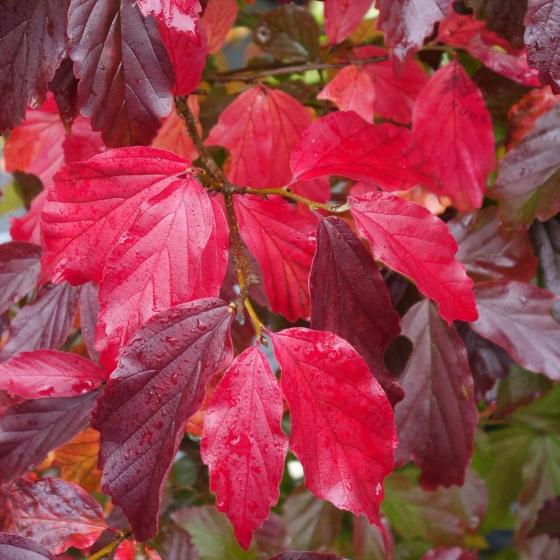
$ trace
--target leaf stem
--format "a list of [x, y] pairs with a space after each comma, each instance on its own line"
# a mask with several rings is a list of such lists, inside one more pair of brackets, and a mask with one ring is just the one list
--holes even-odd
[[109, 556], [113, 551], [120, 543], [122, 539], [118, 539], [113, 541], [103, 548], [94, 554], [89, 556], [88, 560], [101, 560], [101, 559]]
[[302, 204], [313, 210], [321, 209], [331, 213], [343, 213], [349, 210], [349, 206], [346, 204], [341, 205], [331, 204], [327, 204], [312, 200], [297, 194], [284, 188], [277, 188], [259, 189], [246, 187], [239, 191], [243, 194], [251, 194], [259, 196], [272, 196], [277, 195], [294, 201]]

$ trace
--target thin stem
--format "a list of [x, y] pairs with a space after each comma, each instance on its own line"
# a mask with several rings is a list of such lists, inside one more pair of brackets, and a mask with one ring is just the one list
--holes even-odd
[[281, 188], [256, 189], [248, 187], [236, 192], [244, 194], [251, 194], [259, 196], [280, 196], [302, 204], [313, 210], [321, 209], [331, 213], [345, 213], [349, 208], [347, 204], [340, 205], [320, 203], [320, 202], [309, 199], [291, 191]]
[[122, 539], [117, 540], [113, 541], [103, 548], [94, 554], [89, 557], [88, 560], [100, 560], [109, 556], [113, 551], [120, 543]]

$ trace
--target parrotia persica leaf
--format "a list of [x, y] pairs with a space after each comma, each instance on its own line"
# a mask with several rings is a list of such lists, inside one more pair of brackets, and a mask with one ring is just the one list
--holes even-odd
[[84, 549], [92, 545], [107, 527], [103, 517], [103, 512], [99, 503], [78, 485], [55, 478], [46, 478], [31, 482], [20, 478], [11, 484], [7, 492], [8, 500], [8, 530], [36, 541], [54, 554], [60, 554], [72, 547]]
[[226, 167], [229, 180], [239, 185], [257, 187], [279, 187], [287, 184], [291, 178], [289, 162], [291, 150], [311, 121], [310, 113], [300, 102], [282, 91], [269, 88], [263, 85], [258, 85], [247, 90], [237, 97], [220, 115], [218, 122], [211, 130], [205, 144], [210, 145], [219, 145], [229, 150], [230, 154]]
[[0, 352], [0, 361], [4, 361], [21, 352], [42, 349], [58, 349], [66, 339], [72, 327], [72, 323], [77, 311], [79, 290], [65, 283], [57, 285], [47, 284], [39, 291], [35, 300], [21, 308], [11, 323], [8, 340]]
[[535, 218], [545, 220], [555, 215], [560, 209], [560, 106], [555, 105], [537, 120], [531, 130], [513, 149], [509, 151], [500, 163], [498, 175], [492, 196], [498, 199], [501, 219], [512, 226], [529, 226]]
[[316, 219], [306, 210], [301, 212], [293, 205], [277, 197], [266, 200], [256, 196], [244, 196], [235, 198], [235, 209], [243, 239], [261, 267], [266, 292], [272, 311], [282, 313], [290, 322], [309, 317], [309, 276], [315, 245], [315, 235]]
[[327, 36], [331, 45], [337, 44], [348, 38], [361, 21], [371, 6], [373, 0], [325, 0], [325, 28]]
[[258, 346], [252, 346], [238, 356], [226, 371], [211, 399], [206, 412], [201, 450], [202, 459], [210, 470], [210, 488], [216, 495], [218, 509], [226, 514], [232, 523], [238, 541], [246, 550], [249, 546], [253, 533], [269, 516], [271, 507], [277, 503], [279, 496], [279, 484], [282, 476], [287, 448], [287, 438], [282, 431], [283, 400], [277, 381], [263, 352]]
[[0, 24], [0, 51], [2, 55], [2, 62], [0, 66], [0, 132], [5, 132], [22, 121], [25, 116], [27, 103], [36, 103], [44, 97], [47, 91], [48, 84], [53, 77], [58, 66], [64, 57], [66, 36], [66, 16], [69, 0], [8, 0], [2, 4], [2, 16]]
[[109, 371], [113, 369], [119, 349], [146, 320], [157, 312], [194, 299], [218, 296], [224, 278], [228, 257], [228, 231], [223, 211], [192, 176], [187, 175], [170, 184], [162, 191], [142, 204], [134, 221], [112, 251], [105, 266], [99, 292], [100, 310], [97, 331], [97, 348], [102, 351], [101, 361]]
[[15, 241], [6, 243], [0, 245], [0, 313], [3, 313], [9, 309], [11, 305], [19, 300], [30, 292], [35, 288], [39, 276], [41, 248], [37, 246], [29, 243]]
[[131, 147], [109, 151], [95, 156], [84, 162], [75, 162], [61, 170], [48, 194], [41, 218], [43, 241], [42, 275], [59, 282], [65, 279], [74, 284], [84, 283], [90, 280], [100, 282], [104, 265], [115, 244], [131, 225], [142, 203], [162, 191], [170, 184], [176, 182], [177, 175], [185, 172], [191, 163], [181, 157], [155, 148]]
[[421, 470], [420, 482], [424, 488], [433, 489], [440, 486], [463, 485], [466, 469], [472, 455], [474, 434], [478, 417], [474, 395], [474, 387], [466, 350], [462, 339], [452, 326], [448, 326], [441, 320], [433, 306], [427, 299], [414, 305], [407, 313], [402, 321], [403, 334], [413, 343], [413, 351], [400, 378], [405, 394], [404, 400], [397, 404], [395, 412], [399, 441], [396, 456], [397, 464], [401, 465], [412, 459], [417, 463]]
[[456, 259], [457, 245], [444, 222], [420, 205], [406, 201], [396, 196], [378, 192], [373, 192], [355, 197], [349, 197], [351, 210], [359, 230], [370, 243], [374, 257], [380, 260], [390, 268], [412, 279], [423, 294], [437, 302], [440, 315], [449, 323], [455, 320], [474, 321], [477, 317], [476, 305], [472, 287], [472, 280], [468, 277], [462, 264]]
[[317, 230], [317, 247], [314, 258], [309, 281], [311, 298], [311, 329], [333, 332], [348, 341], [365, 359], [371, 371], [384, 388], [391, 401], [402, 399], [402, 391], [390, 374], [386, 372], [383, 359], [386, 348], [400, 332], [399, 315], [393, 310], [387, 288], [380, 273], [371, 256], [349, 227], [341, 218], [330, 217], [320, 220]]
[[471, 325], [478, 334], [500, 346], [518, 363], [529, 370], [542, 373], [554, 380], [560, 379], [558, 364], [560, 359], [560, 296], [531, 285], [513, 281], [501, 281], [481, 284], [475, 287], [480, 319]]
[[164, 483], [181, 439], [187, 419], [194, 414], [202, 402], [208, 378], [231, 362], [232, 352], [229, 328], [233, 313], [226, 303], [217, 299], [200, 299], [160, 312], [145, 323], [122, 351], [117, 368], [113, 373], [93, 415], [92, 426], [101, 433], [100, 465], [103, 470], [103, 488], [123, 510], [130, 522], [137, 540], [146, 540], [154, 536], [157, 530], [159, 507]]
[[236, 0], [208, 0], [201, 22], [206, 38], [209, 53], [215, 53], [219, 52], [226, 40], [228, 34], [236, 20], [238, 9], [238, 5]]
[[55, 449], [75, 436], [85, 425], [95, 404], [97, 392], [73, 397], [49, 398], [30, 400], [10, 406], [0, 414], [0, 483], [6, 483], [24, 473], [31, 467], [41, 462], [51, 450]]
[[385, 32], [385, 40], [399, 59], [404, 60], [408, 54], [422, 46], [424, 39], [432, 34], [435, 24], [444, 19], [451, 12], [452, 0], [377, 0], [376, 5], [379, 10], [378, 27]]
[[560, 2], [556, 0], [529, 0], [525, 17], [525, 45], [527, 46], [529, 63], [538, 69], [543, 82], [551, 85], [555, 93], [560, 93], [560, 53], [559, 49], [560, 27]]
[[290, 447], [303, 465], [307, 487], [318, 497], [329, 501], [339, 508], [348, 510], [357, 515], [364, 512], [372, 524], [380, 525], [379, 506], [383, 498], [383, 479], [393, 469], [393, 456], [396, 439], [392, 408], [384, 392], [371, 373], [364, 360], [349, 343], [332, 333], [301, 328], [293, 328], [271, 335], [275, 353], [281, 369], [281, 388], [290, 408], [291, 420]]
[[291, 158], [291, 167], [295, 180], [308, 180], [327, 175], [341, 175], [357, 180], [362, 180], [376, 183], [385, 190], [402, 190], [410, 188], [418, 184], [431, 185], [433, 181], [430, 168], [426, 168], [425, 158], [419, 155], [418, 150], [413, 148], [413, 136], [407, 129], [387, 123], [378, 125], [368, 123], [352, 111], [346, 112], [338, 111], [318, 119], [308, 127], [293, 150]]
[[3, 559], [8, 560], [55, 560], [49, 551], [38, 543], [30, 539], [17, 535], [6, 533], [0, 533], [0, 553]]
[[31, 352], [20, 352], [6, 362], [0, 364], [0, 389], [7, 390], [10, 394], [29, 399], [48, 397], [68, 397], [82, 394], [94, 390], [105, 378], [107, 374], [91, 361], [76, 354], [54, 350], [36, 350]]
[[461, 212], [481, 207], [488, 176], [495, 166], [495, 157], [494, 136], [491, 119], [481, 92], [458, 62], [453, 61], [436, 72], [420, 93], [414, 106], [413, 115], [413, 134], [424, 153], [434, 161], [438, 170], [439, 192], [448, 196]]
[[151, 18], [144, 18], [133, 0], [71, 0], [68, 15], [68, 34], [70, 41], [70, 56], [74, 63], [74, 72], [80, 80], [78, 87], [78, 103], [81, 114], [91, 116], [93, 128], [102, 131], [104, 143], [112, 147], [133, 144], [149, 144], [155, 135], [161, 120], [171, 111], [172, 101], [173, 70], [157, 29], [157, 22]]

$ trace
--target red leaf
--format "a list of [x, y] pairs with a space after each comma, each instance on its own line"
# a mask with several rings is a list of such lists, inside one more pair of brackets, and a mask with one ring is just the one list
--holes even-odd
[[37, 245], [41, 245], [40, 220], [41, 215], [46, 199], [46, 190], [42, 190], [33, 200], [30, 209], [23, 217], [19, 218], [10, 217], [10, 235], [15, 240], [33, 243]]
[[66, 339], [72, 327], [72, 323], [77, 310], [79, 291], [65, 283], [60, 285], [47, 285], [42, 288], [33, 302], [23, 307], [17, 314], [10, 327], [8, 341], [0, 352], [0, 361], [4, 361], [21, 352], [42, 349], [58, 349]]
[[206, 36], [209, 53], [216, 53], [220, 51], [226, 40], [228, 34], [235, 22], [238, 11], [238, 6], [236, 0], [208, 0], [202, 19], [202, 26]]
[[309, 212], [300, 213], [295, 206], [278, 197], [267, 200], [254, 196], [244, 196], [235, 198], [235, 207], [240, 229], [243, 239], [261, 267], [266, 291], [272, 311], [281, 313], [291, 322], [309, 316], [309, 300], [308, 281], [315, 244], [315, 220]]
[[481, 207], [488, 176], [495, 166], [494, 135], [491, 120], [481, 92], [468, 76], [460, 64], [454, 61], [437, 71], [419, 95], [414, 107], [413, 120], [413, 133], [422, 149], [437, 165], [441, 193], [450, 197], [454, 205], [462, 212]]
[[425, 300], [411, 307], [402, 321], [403, 334], [414, 344], [414, 349], [400, 378], [405, 394], [404, 400], [396, 405], [395, 414], [400, 443], [396, 455], [396, 462], [401, 465], [411, 459], [419, 465], [421, 472], [420, 482], [425, 489], [434, 489], [440, 485], [447, 486], [464, 484], [466, 470], [472, 455], [474, 435], [478, 417], [474, 395], [474, 387], [466, 350], [461, 338], [452, 326], [448, 326], [442, 321], [429, 301]]
[[459, 245], [457, 257], [465, 266], [469, 274], [475, 281], [488, 280], [495, 280], [503, 278], [529, 282], [535, 277], [537, 262], [528, 232], [524, 230], [514, 231], [505, 231], [498, 220], [496, 207], [488, 207], [456, 219], [447, 222], [450, 230]]
[[107, 527], [103, 517], [103, 512], [98, 502], [79, 486], [59, 479], [47, 478], [31, 482], [19, 478], [7, 490], [9, 514], [8, 530], [36, 541], [54, 554], [60, 554], [71, 547], [85, 549], [92, 545]]
[[84, 162], [76, 162], [66, 167], [58, 174], [53, 188], [49, 189], [45, 206], [41, 217], [44, 249], [42, 264], [44, 277], [51, 276], [55, 283], [65, 279], [74, 284], [84, 283], [90, 280], [99, 282], [106, 261], [115, 244], [132, 223], [141, 204], [164, 189], [171, 183], [176, 181], [176, 176], [186, 170], [190, 164], [179, 156], [153, 148], [131, 147], [102, 153]]
[[348, 38], [359, 24], [368, 11], [372, 4], [372, 0], [325, 0], [325, 30], [328, 38], [331, 45], [339, 43]]
[[327, 175], [342, 175], [357, 180], [363, 180], [377, 183], [386, 190], [403, 190], [419, 184], [431, 184], [432, 180], [429, 170], [425, 170], [425, 159], [417, 150], [413, 150], [413, 136], [407, 129], [390, 124], [373, 125], [368, 123], [353, 112], [335, 112], [316, 120], [304, 133], [292, 152], [291, 165], [295, 180], [308, 180]]
[[358, 228], [370, 243], [374, 257], [382, 261], [390, 268], [412, 279], [422, 293], [436, 301], [441, 316], [450, 323], [454, 320], [472, 321], [477, 319], [476, 306], [471, 281], [467, 276], [463, 266], [456, 259], [457, 245], [444, 222], [419, 205], [405, 201], [398, 197], [378, 192], [372, 192], [358, 197], [349, 197], [352, 212]]
[[13, 405], [2, 411], [0, 418], [0, 483], [6, 483], [29, 470], [33, 466], [42, 462], [49, 452], [70, 440], [85, 427], [95, 403], [97, 392], [73, 397], [37, 399]]
[[71, 46], [70, 55], [74, 63], [74, 72], [79, 80], [78, 91], [80, 112], [86, 116], [91, 116], [94, 129], [102, 131], [105, 144], [112, 147], [128, 144], [149, 144], [155, 135], [161, 120], [170, 112], [172, 105], [172, 68], [157, 31], [157, 23], [150, 18], [144, 19], [133, 0], [71, 0], [68, 16], [68, 34]]
[[365, 513], [371, 523], [380, 524], [379, 505], [383, 497], [382, 480], [393, 468], [393, 451], [396, 444], [396, 437], [391, 406], [380, 386], [371, 374], [363, 358], [345, 341], [332, 333], [293, 327], [272, 336], [275, 354], [282, 370], [281, 387], [291, 411], [291, 426], [290, 447], [304, 466], [307, 487], [320, 498], [330, 501], [339, 508], [348, 510], [356, 514]]
[[[196, 148], [187, 131], [184, 119], [179, 116], [174, 108], [164, 121], [152, 143], [152, 147], [170, 151], [183, 157], [188, 160], [193, 160], [197, 159], [198, 155]], [[199, 112], [199, 105], [196, 96], [189, 96], [188, 101], [189, 108], [196, 118]]]
[[377, 0], [376, 4], [379, 11], [378, 27], [385, 32], [385, 41], [392, 49], [394, 53], [399, 59], [404, 60], [410, 52], [422, 46], [425, 38], [431, 35], [435, 24], [445, 18], [451, 12], [452, 0]]
[[524, 39], [528, 50], [528, 59], [530, 64], [539, 70], [541, 80], [545, 83], [550, 84], [555, 93], [560, 93], [560, 37], [559, 33], [560, 25], [560, 2], [556, 0], [529, 0], [525, 17], [526, 30]]
[[55, 560], [49, 551], [34, 541], [20, 536], [6, 533], [0, 533], [0, 555], [6, 560]]
[[0, 364], [0, 388], [5, 390], [12, 394], [28, 399], [46, 397], [68, 397], [78, 395], [95, 389], [106, 377], [105, 372], [97, 367], [93, 362], [76, 354], [51, 350], [35, 350], [37, 351], [19, 353], [6, 362]]
[[[114, 554], [113, 560], [135, 560], [139, 559], [146, 560], [161, 560], [161, 556], [154, 550], [144, 545], [139, 545], [135, 540], [125, 540], [119, 545]], [[138, 549], [142, 550], [141, 556], [138, 556]], [[172, 557], [168, 557], [168, 560], [172, 560]], [[189, 560], [187, 559], [180, 559], [183, 560]], [[180, 560], [178, 557], [176, 560]]]
[[0, 245], [0, 314], [8, 310], [12, 304], [16, 302], [33, 290], [35, 288], [38, 278], [40, 265], [39, 262], [41, 251], [39, 247], [35, 245], [23, 242], [16, 242], [5, 243]]
[[68, 0], [12, 0], [3, 4], [3, 13], [0, 22], [0, 52], [2, 52], [2, 63], [0, 69], [0, 132], [4, 132], [21, 122], [24, 118], [27, 103], [36, 103], [46, 95], [48, 85], [65, 54], [66, 28], [66, 14], [68, 7]]
[[77, 161], [83, 161], [105, 150], [100, 133], [92, 129], [90, 119], [80, 116], [73, 120], [71, 131], [66, 137], [63, 144], [64, 158], [65, 163], [68, 164]]
[[102, 351], [102, 362], [109, 371], [113, 369], [119, 349], [126, 343], [138, 328], [157, 312], [194, 299], [218, 296], [224, 278], [228, 257], [228, 237], [227, 226], [221, 208], [213, 203], [204, 189], [191, 175], [176, 180], [141, 206], [135, 219], [113, 250], [105, 266], [99, 292], [100, 310], [97, 331], [97, 348]]
[[217, 498], [217, 508], [228, 516], [234, 528], [237, 539], [243, 548], [248, 549], [254, 532], [269, 516], [271, 507], [277, 503], [287, 447], [287, 439], [281, 428], [283, 401], [276, 379], [264, 354], [259, 347], [253, 346], [238, 356], [226, 371], [215, 391], [206, 411], [204, 434], [201, 445], [201, 455], [210, 472], [210, 486]]
[[472, 324], [472, 328], [481, 336], [503, 348], [514, 360], [527, 369], [544, 374], [553, 380], [560, 380], [558, 365], [560, 358], [560, 326], [559, 321], [560, 297], [547, 291], [528, 284], [511, 281], [501, 281], [481, 284], [475, 287], [479, 316], [479, 320]]
[[227, 148], [230, 153], [227, 165], [229, 180], [239, 185], [257, 187], [270, 187], [287, 185], [291, 178], [289, 163], [291, 150], [311, 121], [310, 114], [304, 106], [289, 95], [279, 90], [273, 90], [261, 84], [247, 90], [237, 97], [220, 115], [218, 122], [211, 130], [205, 144], [210, 145], [218, 145]]
[[350, 342], [366, 361], [371, 371], [384, 388], [393, 403], [402, 399], [403, 394], [398, 384], [386, 370], [383, 359], [386, 348], [400, 332], [399, 315], [393, 310], [387, 289], [379, 271], [370, 255], [348, 226], [340, 218], [330, 217], [320, 221], [317, 231], [317, 248], [314, 258], [309, 282], [311, 295], [311, 327], [316, 330], [330, 331]]
[[182, 437], [187, 419], [194, 414], [202, 402], [207, 381], [211, 375], [227, 365], [232, 357], [229, 329], [232, 313], [228, 305], [219, 299], [202, 299], [175, 307], [159, 313], [145, 323], [122, 351], [117, 368], [113, 373], [104, 393], [100, 398], [91, 425], [101, 433], [100, 465], [103, 469], [103, 488], [113, 499], [113, 503], [121, 507], [128, 518], [138, 540], [147, 540], [155, 535], [163, 486]]

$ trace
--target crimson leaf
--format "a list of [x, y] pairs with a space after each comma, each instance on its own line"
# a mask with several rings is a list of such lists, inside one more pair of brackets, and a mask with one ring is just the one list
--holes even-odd
[[281, 428], [283, 402], [279, 387], [265, 355], [259, 347], [253, 346], [238, 356], [226, 371], [214, 393], [206, 411], [204, 431], [201, 447], [201, 455], [210, 472], [210, 486], [217, 496], [217, 507], [229, 517], [239, 542], [246, 550], [250, 544], [253, 532], [268, 518], [271, 506], [275, 505], [279, 497], [279, 484], [282, 476], [287, 448], [287, 439]]
[[396, 382], [385, 369], [383, 359], [386, 348], [400, 332], [399, 317], [392, 307], [388, 291], [381, 275], [372, 258], [344, 221], [334, 216], [320, 220], [317, 231], [317, 249], [314, 257], [310, 278], [311, 308], [311, 329], [331, 331], [351, 343], [366, 361], [371, 371], [382, 385], [393, 403], [403, 398], [402, 391]]
[[325, 30], [330, 44], [333, 45], [341, 42], [348, 38], [361, 21], [372, 4], [372, 0], [325, 0]]
[[201, 299], [160, 312], [147, 321], [123, 349], [118, 364], [94, 412], [92, 424], [101, 434], [100, 464], [103, 469], [103, 488], [125, 512], [138, 540], [147, 540], [156, 534], [160, 503], [164, 483], [181, 439], [186, 421], [200, 407], [209, 377], [228, 364], [232, 357], [232, 351], [229, 330], [232, 314], [227, 304], [219, 299]]
[[47, 549], [30, 539], [17, 535], [6, 533], [0, 533], [0, 554], [4, 560], [54, 560], [54, 558]]
[[73, 397], [50, 398], [31, 400], [12, 406], [3, 411], [0, 417], [0, 483], [5, 483], [24, 473], [31, 467], [41, 462], [51, 450], [55, 449], [75, 436], [87, 423], [90, 413], [94, 406], [97, 392]]
[[461, 338], [452, 326], [446, 326], [428, 300], [424, 300], [411, 308], [402, 320], [403, 333], [415, 346], [400, 379], [405, 393], [405, 399], [396, 405], [395, 414], [399, 438], [396, 459], [400, 465], [412, 459], [421, 467], [420, 483], [428, 490], [439, 486], [463, 485], [466, 469], [472, 454], [474, 435], [478, 416], [474, 396], [473, 382], [465, 347]]
[[456, 259], [457, 245], [444, 222], [419, 205], [385, 193], [373, 192], [360, 196], [348, 198], [358, 228], [370, 243], [374, 257], [379, 259], [392, 269], [411, 278], [416, 284], [420, 291], [437, 302], [439, 311], [442, 317], [449, 322], [456, 320], [471, 321], [476, 319], [477, 314], [471, 280], [467, 276], [463, 267]]
[[275, 354], [282, 370], [281, 387], [291, 411], [291, 426], [290, 447], [304, 466], [307, 487], [320, 498], [330, 501], [339, 508], [351, 511], [355, 514], [365, 513], [371, 523], [380, 524], [379, 505], [383, 497], [382, 479], [392, 470], [396, 437], [391, 406], [385, 394], [370, 372], [364, 359], [344, 340], [331, 333], [301, 328], [291, 328], [272, 335]]

